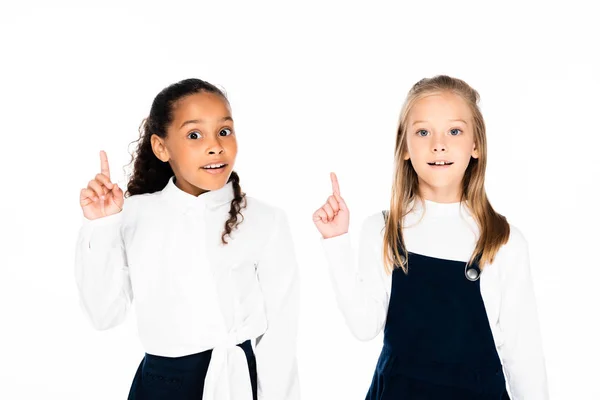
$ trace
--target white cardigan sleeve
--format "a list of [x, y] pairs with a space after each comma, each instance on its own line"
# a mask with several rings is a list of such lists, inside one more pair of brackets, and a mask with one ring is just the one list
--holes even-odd
[[296, 400], [300, 398], [300, 392], [296, 351], [297, 334], [299, 313], [299, 289], [300, 285], [295, 251], [287, 216], [283, 210], [276, 208], [275, 228], [271, 233], [262, 256], [258, 263], [257, 270], [258, 279], [263, 295], [268, 324], [267, 331], [256, 340], [255, 352], [257, 366], [258, 396], [259, 400]]
[[548, 392], [546, 370], [535, 296], [530, 269], [528, 243], [523, 235], [518, 229], [511, 225], [511, 231], [509, 241], [504, 247], [506, 262], [503, 266], [501, 281], [501, 302], [499, 318], [499, 324], [502, 334], [503, 340], [499, 350], [499, 355], [502, 361], [513, 400], [547, 400], [549, 396]]
[[389, 295], [386, 289], [385, 274], [382, 255], [383, 243], [381, 232], [383, 225], [383, 217], [381, 213], [366, 218], [362, 225], [359, 238], [359, 249], [357, 258], [351, 242], [350, 232], [334, 237], [325, 239], [321, 237], [321, 241], [329, 267], [330, 276], [335, 292], [338, 305], [348, 326], [355, 337], [362, 341], [370, 340], [377, 336], [384, 326], [389, 302]]
[[122, 235], [121, 227], [123, 211], [113, 215], [92, 220], [88, 220], [84, 217], [83, 224], [80, 229], [76, 245], [75, 266], [75, 278], [78, 289], [80, 304], [94, 327], [99, 330], [107, 329], [117, 325], [124, 321], [131, 303], [133, 296]]

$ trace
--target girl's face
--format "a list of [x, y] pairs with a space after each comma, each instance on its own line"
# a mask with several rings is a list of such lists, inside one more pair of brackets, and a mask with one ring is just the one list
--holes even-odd
[[[221, 188], [226, 184], [233, 169], [237, 152], [237, 143], [229, 104], [218, 94], [202, 92], [184, 97], [175, 103], [173, 110], [173, 120], [167, 131], [167, 136], [164, 140], [154, 134], [152, 138], [153, 149], [159, 159], [169, 162], [175, 174], [177, 187], [196, 196], [204, 192]], [[220, 168], [207, 168], [213, 165]]]
[[[478, 152], [475, 146], [472, 114], [466, 102], [458, 95], [448, 92], [430, 94], [417, 101], [413, 106], [407, 118], [407, 151], [404, 156], [404, 161], [409, 159], [418, 176], [420, 194], [427, 199], [438, 202], [459, 202], [461, 192], [461, 182], [471, 157], [478, 158]], [[445, 161], [452, 165], [437, 166], [433, 164], [437, 161]]]

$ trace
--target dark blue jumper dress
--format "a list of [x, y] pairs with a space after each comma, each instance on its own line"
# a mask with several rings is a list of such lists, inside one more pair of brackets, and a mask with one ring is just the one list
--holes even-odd
[[465, 275], [465, 262], [436, 258], [408, 251], [408, 274], [396, 267], [392, 274], [392, 289], [384, 332], [384, 343], [366, 400], [460, 399], [499, 400], [511, 399], [506, 390], [506, 383], [500, 359], [497, 353], [480, 290], [480, 280], [470, 281]]
[[[213, 350], [208, 350], [203, 352], [179, 357], [167, 357], [145, 354], [138, 368], [132, 383], [128, 400], [198, 400], [202, 399], [205, 379]], [[243, 349], [247, 359], [254, 400], [257, 400], [257, 376], [256, 361], [251, 342], [248, 340], [238, 345]]]

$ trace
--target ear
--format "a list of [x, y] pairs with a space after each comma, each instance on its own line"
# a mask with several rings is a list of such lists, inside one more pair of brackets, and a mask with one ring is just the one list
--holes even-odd
[[157, 158], [164, 162], [169, 162], [170, 156], [168, 150], [164, 142], [164, 139], [159, 137], [155, 134], [152, 134], [151, 139], [151, 146], [154, 153]]
[[473, 147], [473, 148], [471, 156], [474, 158], [479, 158], [479, 152], [477, 148], [476, 149], [476, 145], [474, 142]]
[[474, 140], [473, 143], [473, 150], [471, 150], [471, 157], [475, 158], [479, 158], [479, 150], [477, 148], [477, 142], [476, 144]]

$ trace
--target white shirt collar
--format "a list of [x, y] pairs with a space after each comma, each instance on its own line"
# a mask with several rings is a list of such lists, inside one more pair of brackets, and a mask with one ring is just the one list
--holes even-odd
[[200, 194], [202, 195], [195, 196], [184, 191], [177, 187], [174, 182], [174, 176], [172, 176], [167, 183], [163, 190], [161, 191], [162, 195], [179, 206], [185, 211], [192, 209], [193, 210], [203, 210], [206, 208], [213, 209], [231, 202], [234, 198], [233, 183], [232, 181], [227, 182], [223, 187]]

